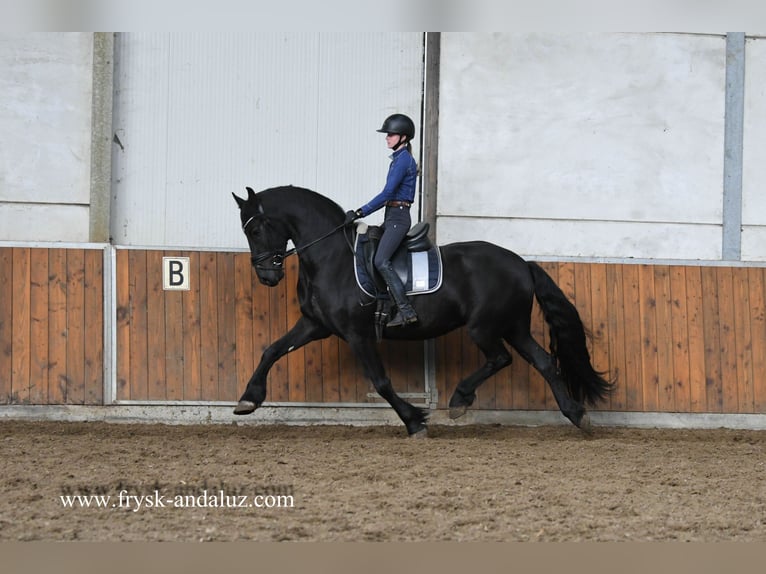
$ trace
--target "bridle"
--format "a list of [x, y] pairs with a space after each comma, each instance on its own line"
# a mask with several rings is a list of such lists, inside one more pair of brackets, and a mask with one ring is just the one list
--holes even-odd
[[[323, 235], [300, 247], [294, 247], [289, 250], [277, 250], [267, 251], [256, 254], [251, 257], [251, 263], [257, 270], [266, 271], [279, 271], [283, 270], [284, 264], [284, 259], [294, 254], [299, 254], [310, 247], [329, 237], [346, 226], [342, 223]], [[251, 216], [242, 226], [242, 230], [246, 233], [247, 226], [254, 220], [256, 216]], [[270, 260], [270, 266], [264, 265], [264, 262]]]

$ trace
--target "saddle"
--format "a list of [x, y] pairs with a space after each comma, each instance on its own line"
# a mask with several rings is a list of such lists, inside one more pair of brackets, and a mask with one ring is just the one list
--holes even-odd
[[[442, 264], [440, 249], [433, 244], [428, 235], [430, 227], [427, 222], [419, 222], [410, 229], [391, 260], [394, 270], [402, 281], [408, 296], [427, 294], [437, 291], [442, 285]], [[358, 286], [363, 293], [378, 302], [376, 325], [379, 339], [387, 317], [390, 313], [391, 303], [385, 282], [374, 265], [374, 257], [383, 231], [380, 226], [369, 226], [364, 223], [358, 223], [354, 248], [355, 256], [355, 274]]]

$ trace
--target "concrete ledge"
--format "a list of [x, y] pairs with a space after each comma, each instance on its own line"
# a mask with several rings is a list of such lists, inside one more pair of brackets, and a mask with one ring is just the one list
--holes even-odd
[[[249, 425], [277, 424], [298, 425], [350, 425], [354, 426], [401, 425], [400, 421], [392, 409], [363, 406], [269, 406], [261, 408], [251, 415], [239, 416], [232, 415], [232, 405], [164, 405], [160, 404], [142, 405], [133, 404], [108, 406], [55, 405], [43, 406], [15, 405], [0, 406], [0, 420], [70, 421], [75, 422], [99, 421], [113, 423], [196, 424], [226, 424]], [[594, 426], [638, 428], [714, 429], [719, 428], [750, 430], [766, 430], [766, 414], [661, 413], [612, 412], [596, 411], [590, 413]], [[433, 410], [429, 419], [432, 425], [466, 425], [497, 424], [513, 426], [542, 426], [571, 424], [557, 411], [513, 411], [469, 410], [466, 415], [455, 421], [449, 419], [447, 409]]]

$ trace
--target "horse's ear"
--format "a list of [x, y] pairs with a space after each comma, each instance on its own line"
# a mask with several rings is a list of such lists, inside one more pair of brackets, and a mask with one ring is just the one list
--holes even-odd
[[240, 209], [242, 209], [246, 202], [246, 200], [241, 198], [232, 192], [232, 195]]
[[248, 195], [248, 201], [250, 201], [254, 200], [255, 196], [255, 193], [253, 189], [249, 187], [246, 187], [246, 188]]

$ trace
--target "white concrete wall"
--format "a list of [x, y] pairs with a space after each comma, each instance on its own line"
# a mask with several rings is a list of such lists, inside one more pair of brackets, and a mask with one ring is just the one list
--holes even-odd
[[[336, 200], [345, 209], [357, 209], [382, 189], [390, 161], [383, 134], [376, 132], [387, 115], [396, 112], [408, 113], [419, 126], [422, 101], [423, 37], [421, 33], [388, 33], [302, 33], [244, 34], [164, 33], [118, 34], [116, 50], [114, 129], [121, 143], [114, 146], [113, 173], [112, 235], [116, 244], [226, 248], [246, 248], [231, 193], [245, 195], [245, 185], [257, 189], [290, 184], [308, 187]], [[382, 211], [367, 220], [382, 220]]]
[[766, 64], [766, 40], [761, 39], [748, 39], [746, 43], [744, 136], [743, 155], [743, 209], [742, 260], [766, 261]]
[[92, 33], [35, 33], [13, 34], [2, 33], [0, 37], [0, 185], [0, 240], [86, 242], [89, 236], [90, 169], [92, 66]]
[[[725, 36], [715, 35], [635, 34], [524, 34], [446, 33], [442, 34], [439, 150], [438, 239], [442, 243], [472, 239], [488, 239], [524, 255], [680, 259], [720, 259], [721, 251], [725, 67]], [[763, 130], [754, 139], [762, 142]], [[763, 175], [752, 176], [763, 183]]]

